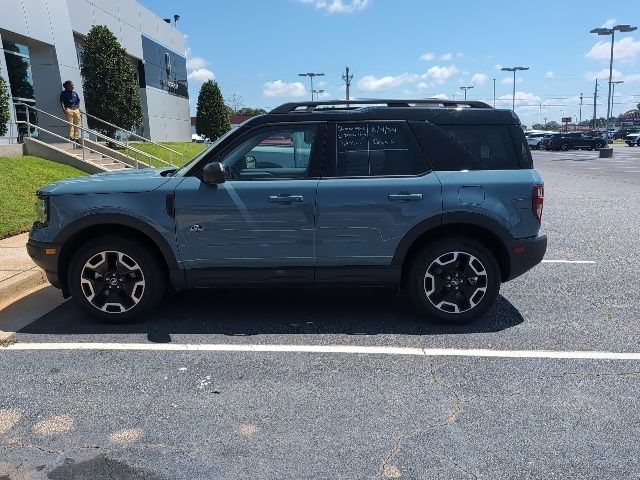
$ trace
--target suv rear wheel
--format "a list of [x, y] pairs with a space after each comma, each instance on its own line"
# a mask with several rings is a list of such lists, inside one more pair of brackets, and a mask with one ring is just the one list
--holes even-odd
[[155, 257], [135, 241], [128, 239], [108, 236], [99, 238], [82, 246], [70, 263], [68, 282], [70, 292], [76, 304], [86, 313], [105, 323], [119, 323], [128, 321], [148, 311], [157, 305], [162, 298], [165, 285], [163, 274]]
[[462, 237], [447, 237], [426, 246], [414, 259], [410, 269], [407, 287], [409, 295], [419, 311], [437, 322], [452, 324], [463, 324], [475, 320], [486, 312], [494, 303], [498, 295], [501, 281], [498, 266], [495, 258], [482, 244]]

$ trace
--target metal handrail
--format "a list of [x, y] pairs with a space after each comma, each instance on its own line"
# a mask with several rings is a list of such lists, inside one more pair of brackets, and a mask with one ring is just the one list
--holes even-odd
[[[15, 123], [20, 124], [26, 124], [29, 131], [28, 137], [31, 138], [30, 132], [30, 128], [33, 127], [46, 133], [51, 136], [59, 138], [65, 141], [73, 144], [74, 142], [65, 137], [61, 136], [36, 124], [31, 124], [28, 119], [27, 121], [20, 120]], [[84, 138], [82, 135], [81, 137], [83, 145], [82, 152], [82, 161], [89, 164], [98, 167], [102, 166], [93, 162], [85, 158]], [[121, 164], [126, 166], [124, 167], [131, 166], [124, 162], [108, 155], [99, 152], [103, 157], [107, 157], [115, 162]], [[138, 167], [138, 163], [136, 159], [136, 164], [136, 170]]]
[[[90, 134], [108, 141], [140, 154], [148, 158], [160, 161], [161, 162], [168, 166], [175, 167], [177, 166], [164, 160], [130, 146], [124, 143], [109, 137], [108, 136], [82, 126], [73, 124], [50, 113], [24, 103], [14, 103], [14, 106], [22, 106], [26, 107], [27, 117], [27, 121], [19, 121], [19, 123], [26, 123], [28, 127], [28, 137], [31, 137], [30, 121], [29, 114], [29, 109], [32, 109], [43, 114], [51, 117], [68, 125], [73, 125], [81, 131], [81, 136], [83, 151], [85, 147], [84, 142], [84, 137], [83, 133], [86, 131]], [[34, 124], [33, 126], [48, 133], [45, 129]], [[136, 168], [138, 168], [138, 158], [132, 158], [136, 163]], [[83, 161], [84, 159], [84, 150], [83, 152]]]
[[125, 129], [107, 121], [88, 113], [89, 112], [81, 111], [81, 114], [93, 119], [118, 130], [122, 130], [135, 137], [143, 141], [143, 143], [147, 142], [162, 148], [170, 152], [170, 163], [173, 164], [172, 160], [173, 160], [172, 154], [180, 155], [181, 159], [181, 163], [184, 164], [184, 154], [159, 143], [155, 142], [140, 135], [130, 130]]

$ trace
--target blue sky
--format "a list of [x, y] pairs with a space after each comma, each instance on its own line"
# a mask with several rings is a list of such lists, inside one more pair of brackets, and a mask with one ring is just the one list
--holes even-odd
[[[144, 4], [164, 18], [179, 13], [178, 28], [187, 35], [190, 97], [193, 111], [201, 83], [204, 79], [215, 78], [227, 100], [234, 94], [241, 97], [243, 106], [271, 108], [283, 102], [310, 99], [309, 80], [298, 76], [302, 72], [323, 72], [326, 76], [315, 81], [314, 88], [325, 89], [325, 98], [344, 98], [345, 93], [341, 75], [348, 64], [354, 76], [350, 96], [357, 98], [421, 98], [439, 96], [449, 98], [464, 96], [459, 86], [474, 85], [467, 97], [493, 103], [493, 81], [495, 77], [497, 105], [510, 109], [513, 81], [512, 73], [499, 71], [500, 66], [528, 66], [531, 70], [517, 74], [516, 112], [527, 125], [545, 119], [560, 121], [561, 116], [579, 117], [580, 92], [584, 94], [582, 119], [593, 116], [594, 78], [600, 79], [602, 96], [598, 100], [598, 116], [605, 116], [610, 38], [588, 33], [594, 27], [629, 23], [640, 27], [639, 0], [562, 2], [543, 0], [536, 2], [516, 0], [459, 0], [455, 2], [438, 2], [423, 0], [256, 0], [216, 1], [194, 0], [143, 0]], [[614, 80], [624, 80], [616, 89], [614, 115], [632, 108], [640, 101], [640, 33], [617, 34], [614, 62]]]

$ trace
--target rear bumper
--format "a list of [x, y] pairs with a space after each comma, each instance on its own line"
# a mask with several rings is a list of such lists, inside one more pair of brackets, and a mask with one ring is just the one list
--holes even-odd
[[58, 271], [58, 261], [61, 244], [39, 242], [29, 239], [26, 246], [29, 255], [37, 266], [43, 269], [46, 274], [48, 280], [55, 288], [62, 288], [62, 283], [59, 278]]
[[547, 235], [543, 235], [531, 238], [512, 240], [507, 243], [507, 247], [509, 252], [510, 269], [509, 274], [503, 281], [511, 280], [523, 274], [541, 262], [546, 252], [547, 246]]

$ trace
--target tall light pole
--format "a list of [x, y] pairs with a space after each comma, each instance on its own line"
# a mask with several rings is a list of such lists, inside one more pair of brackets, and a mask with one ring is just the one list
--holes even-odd
[[580, 117], [579, 123], [583, 122], [582, 121], [582, 115], [581, 111], [583, 103], [583, 94], [581, 91], [580, 96], [580, 109], [579, 113]]
[[319, 73], [309, 72], [307, 73], [300, 73], [299, 76], [308, 77], [310, 78], [311, 90], [311, 98], [313, 102], [313, 78], [317, 76], [322, 76], [326, 75], [323, 73]]
[[[321, 89], [317, 90], [312, 90], [312, 102], [313, 100], [313, 94], [320, 95], [318, 94], [324, 93], [325, 90], [324, 89]], [[315, 97], [318, 98], [318, 96]]]
[[589, 32], [602, 36], [611, 35], [610, 61], [609, 78], [608, 101], [606, 124], [606, 129], [607, 141], [608, 143], [609, 127], [609, 122], [611, 111], [612, 76], [612, 71], [614, 48], [615, 31], [619, 31], [622, 33], [626, 33], [634, 31], [638, 28], [625, 23], [620, 25], [616, 25], [611, 28], [606, 28], [602, 27], [593, 29]]
[[464, 99], [467, 100], [467, 90], [470, 89], [475, 88], [472, 86], [461, 86], [460, 89], [463, 90], [464, 90]]
[[614, 81], [612, 82], [612, 86], [611, 105], [611, 116], [613, 116], [614, 115], [613, 110], [614, 106], [615, 90], [615, 86], [621, 84], [625, 82], [623, 81]]
[[495, 109], [496, 105], [496, 80], [497, 79], [493, 78], [493, 106]]
[[512, 107], [512, 111], [515, 111], [515, 98], [516, 76], [516, 71], [520, 71], [529, 70], [529, 67], [513, 67], [509, 68], [505, 67], [500, 69], [503, 71], [508, 71], [513, 72], [513, 86]]

